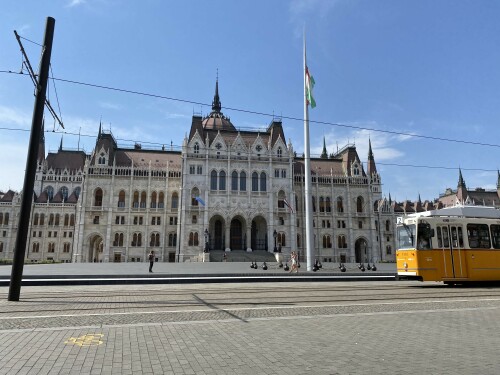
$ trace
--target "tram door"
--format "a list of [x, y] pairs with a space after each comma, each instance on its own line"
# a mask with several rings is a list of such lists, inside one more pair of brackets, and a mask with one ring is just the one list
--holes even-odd
[[437, 225], [437, 231], [438, 247], [442, 249], [442, 263], [443, 261], [442, 277], [447, 278], [467, 278], [467, 273], [465, 253], [463, 249], [464, 244], [463, 241], [463, 231], [461, 226], [451, 225]]

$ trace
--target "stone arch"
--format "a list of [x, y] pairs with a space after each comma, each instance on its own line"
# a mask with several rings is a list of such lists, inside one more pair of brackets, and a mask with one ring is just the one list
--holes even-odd
[[102, 235], [99, 233], [93, 233], [88, 238], [88, 262], [102, 262], [104, 257], [103, 249], [104, 247], [104, 243]]
[[230, 225], [230, 238], [229, 247], [233, 250], [246, 250], [246, 220], [241, 215], [237, 215], [232, 218]]
[[225, 250], [225, 233], [226, 223], [224, 218], [219, 214], [215, 214], [210, 218], [209, 223], [209, 250]]
[[355, 262], [358, 263], [363, 263], [368, 262], [369, 258], [368, 249], [368, 243], [366, 239], [362, 237], [359, 237], [355, 242]]
[[251, 223], [251, 246], [252, 250], [268, 250], [267, 222], [263, 216], [258, 215], [254, 217]]

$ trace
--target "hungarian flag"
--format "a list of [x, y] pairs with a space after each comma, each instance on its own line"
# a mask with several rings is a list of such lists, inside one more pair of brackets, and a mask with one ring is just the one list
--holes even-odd
[[283, 203], [289, 208], [290, 212], [294, 213], [294, 211], [292, 207], [286, 199], [285, 197], [283, 200]]
[[311, 106], [311, 108], [315, 108], [316, 104], [316, 103], [313, 97], [312, 91], [314, 87], [315, 82], [313, 77], [309, 72], [307, 65], [306, 67], [306, 72], [305, 70], [306, 78], [306, 96], [307, 104]]

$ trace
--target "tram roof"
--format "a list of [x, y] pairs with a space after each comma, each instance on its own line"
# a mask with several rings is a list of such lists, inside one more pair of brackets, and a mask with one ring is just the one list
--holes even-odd
[[458, 206], [448, 207], [436, 210], [426, 211], [408, 215], [408, 217], [437, 217], [452, 216], [457, 217], [480, 218], [487, 218], [500, 219], [500, 210], [494, 207], [482, 206], [468, 206], [460, 205]]

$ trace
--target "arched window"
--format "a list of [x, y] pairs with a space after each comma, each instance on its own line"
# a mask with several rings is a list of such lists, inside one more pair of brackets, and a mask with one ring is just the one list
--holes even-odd
[[320, 196], [319, 200], [319, 204], [320, 212], [325, 212], [325, 208], [324, 197]]
[[312, 196], [312, 204], [313, 212], [316, 212], [316, 197], [314, 196]]
[[126, 191], [122, 190], [119, 192], [118, 203], [118, 207], [125, 207], [125, 192]]
[[347, 244], [346, 239], [344, 235], [339, 235], [338, 238], [338, 248], [347, 248]]
[[299, 209], [299, 204], [298, 197], [299, 196], [295, 195], [295, 210], [298, 211]]
[[390, 231], [390, 227], [391, 225], [390, 220], [386, 220], [386, 231], [388, 232]]
[[172, 194], [171, 203], [171, 208], [174, 209], [178, 209], [178, 200], [179, 200], [177, 192], [175, 192]]
[[386, 248], [386, 255], [391, 255], [392, 253], [392, 247], [389, 245], [387, 245]]
[[141, 208], [146, 208], [146, 199], [147, 195], [145, 191], [143, 191], [142, 193], [141, 191], [140, 207]]
[[33, 242], [32, 248], [32, 252], [34, 253], [38, 253], [39, 251], [39, 244], [40, 243], [36, 242], [34, 244]]
[[68, 198], [68, 188], [64, 186], [64, 187], [61, 188], [60, 191], [63, 198], [63, 202], [66, 202]]
[[40, 225], [43, 226], [44, 224], [45, 215], [43, 214], [44, 213], [40, 214]]
[[69, 226], [69, 214], [65, 214], [64, 219], [64, 225], [65, 227]]
[[297, 246], [298, 248], [301, 247], [301, 238], [300, 234], [297, 234]]
[[331, 238], [330, 235], [324, 235], [323, 238], [323, 248], [331, 248], [332, 246]]
[[285, 201], [286, 196], [284, 191], [280, 190], [278, 193], [278, 208], [285, 208], [284, 199]]
[[198, 206], [199, 201], [195, 198], [198, 198], [200, 194], [199, 189], [195, 187], [191, 191], [191, 205], [194, 206]]
[[219, 190], [223, 190], [222, 191], [226, 190], [226, 173], [223, 169], [219, 174]]
[[177, 234], [175, 233], [169, 233], [169, 237], [168, 244], [169, 247], [174, 247], [176, 246], [176, 242]]
[[245, 171], [242, 171], [240, 174], [240, 191], [246, 191], [246, 175]]
[[217, 172], [214, 170], [212, 170], [211, 175], [211, 179], [210, 186], [211, 190], [217, 190]]
[[150, 237], [150, 246], [153, 247], [159, 247], [160, 245], [160, 237], [159, 233], [152, 233]]
[[286, 237], [285, 233], [281, 232], [279, 233], [278, 234], [277, 241], [278, 245], [283, 247], [286, 246]]
[[258, 174], [257, 172], [253, 172], [252, 175], [252, 191], [258, 191]]
[[[38, 225], [39, 221], [39, 215], [37, 212], [34, 216], [33, 225]], [[1, 221], [1, 213], [0, 215], [0, 223]]]
[[80, 187], [76, 187], [73, 192], [78, 199], [80, 194], [81, 193], [81, 189]]
[[113, 241], [113, 246], [123, 246], [123, 241], [124, 237], [123, 233], [115, 233], [114, 242]]
[[189, 235], [188, 246], [194, 246], [194, 232], [190, 232]]
[[337, 199], [337, 211], [338, 213], [342, 213], [344, 212], [343, 199], [343, 198], [339, 196]]
[[75, 224], [75, 216], [76, 215], [72, 214], [70, 216], [70, 226], [74, 226]]
[[231, 181], [231, 190], [233, 191], [237, 191], [238, 189], [238, 173], [235, 171], [232, 172]]
[[49, 216], [49, 220], [48, 224], [49, 226], [53, 226], [54, 224], [54, 214], [50, 214]]
[[134, 208], [138, 208], [139, 206], [139, 193], [138, 191], [134, 191], [133, 196], [133, 200], [132, 207]]
[[325, 200], [325, 209], [327, 213], [330, 213], [331, 211], [331, 206], [330, 197], [326, 197]]
[[195, 142], [193, 149], [194, 147], [194, 153], [197, 154], [199, 153], [200, 147], [199, 143], [197, 142]]
[[48, 186], [46, 189], [46, 190], [48, 197], [48, 198], [50, 202], [53, 198], [54, 192], [54, 190], [52, 186]]
[[283, 148], [279, 147], [277, 149], [277, 154], [278, 158], [281, 158], [282, 156], [282, 149]]
[[164, 193], [162, 192], [159, 193], [158, 208], [164, 208]]
[[95, 191], [94, 196], [94, 206], [99, 207], [103, 206], [102, 205], [103, 196], [103, 192], [101, 188], [97, 188]]
[[8, 225], [9, 221], [9, 213], [5, 213], [4, 218], [4, 225]]
[[69, 253], [71, 248], [71, 244], [69, 242], [65, 242], [63, 245], [63, 252], [65, 253]]
[[359, 213], [363, 212], [364, 202], [364, 200], [362, 196], [358, 196], [356, 202], [357, 212]]
[[60, 216], [61, 215], [57, 214], [55, 216], [55, 221], [54, 225], [57, 226], [61, 225], [60, 224]]
[[260, 191], [264, 192], [267, 191], [267, 185], [266, 176], [265, 172], [261, 172], [260, 177]]

